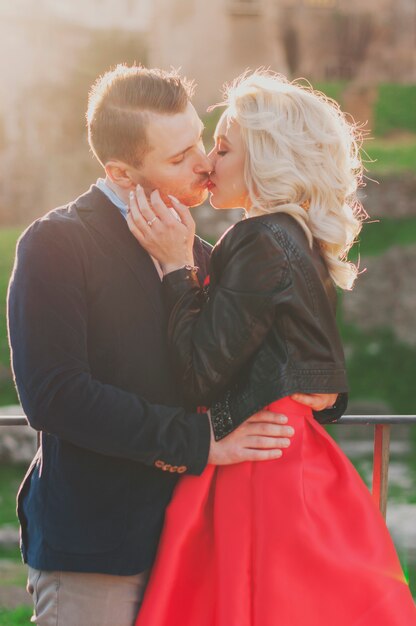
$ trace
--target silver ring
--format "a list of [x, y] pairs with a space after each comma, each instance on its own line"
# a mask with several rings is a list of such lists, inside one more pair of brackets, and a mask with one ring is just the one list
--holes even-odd
[[149, 227], [151, 227], [153, 223], [157, 220], [157, 218], [155, 215], [152, 220], [148, 220], [147, 223]]

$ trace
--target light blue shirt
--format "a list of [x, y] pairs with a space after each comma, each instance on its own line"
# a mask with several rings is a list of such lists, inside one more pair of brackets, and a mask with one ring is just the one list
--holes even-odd
[[96, 183], [96, 185], [109, 199], [120, 211], [124, 218], [127, 219], [127, 215], [128, 207], [120, 197], [109, 187], [104, 178], [99, 178]]

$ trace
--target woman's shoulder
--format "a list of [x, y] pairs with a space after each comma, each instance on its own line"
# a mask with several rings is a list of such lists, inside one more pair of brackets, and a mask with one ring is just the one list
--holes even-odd
[[277, 248], [286, 248], [287, 244], [293, 246], [294, 240], [298, 240], [303, 244], [306, 238], [302, 228], [293, 217], [285, 213], [270, 213], [247, 218], [240, 221], [229, 228], [223, 235], [217, 243], [215, 247], [223, 251], [234, 250], [237, 246], [246, 245], [255, 240], [267, 246], [271, 246]]
[[[223, 273], [226, 267], [234, 277], [238, 273], [240, 282], [259, 283], [258, 287], [261, 289], [261, 284], [260, 276], [272, 278], [277, 277], [281, 283], [289, 271], [289, 256], [284, 246], [275, 235], [274, 231], [270, 226], [271, 221], [263, 216], [246, 218], [230, 228], [216, 245], [211, 258], [211, 268], [214, 276]], [[267, 283], [267, 288], [270, 289], [274, 286]]]
[[251, 236], [258, 234], [262, 234], [266, 236], [270, 235], [267, 220], [263, 220], [264, 216], [256, 216], [254, 217], [249, 217], [241, 220], [228, 228], [217, 242], [216, 246], [226, 246]]

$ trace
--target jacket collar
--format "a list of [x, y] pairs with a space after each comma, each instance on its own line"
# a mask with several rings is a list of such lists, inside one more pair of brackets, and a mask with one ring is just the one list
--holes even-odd
[[158, 317], [163, 318], [164, 311], [160, 279], [152, 259], [129, 231], [126, 221], [118, 209], [96, 185], [92, 185], [89, 191], [82, 195], [74, 202], [80, 219], [100, 235], [106, 241], [112, 254], [123, 260], [133, 273], [148, 297]]

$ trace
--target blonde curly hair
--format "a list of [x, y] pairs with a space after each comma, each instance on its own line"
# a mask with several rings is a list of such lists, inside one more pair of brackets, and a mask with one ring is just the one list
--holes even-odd
[[351, 289], [358, 273], [358, 267], [346, 258], [360, 230], [366, 214], [356, 196], [357, 189], [361, 183], [363, 169], [360, 156], [362, 134], [358, 126], [341, 111], [338, 104], [310, 86], [289, 81], [283, 76], [267, 70], [260, 69], [253, 72], [246, 72], [226, 87], [224, 104], [228, 107], [223, 115], [239, 124], [246, 151], [245, 168], [245, 179], [249, 195], [248, 216], [277, 212], [288, 213], [296, 219], [304, 230], [311, 246], [315, 240], [319, 243], [333, 281], [340, 288]]

